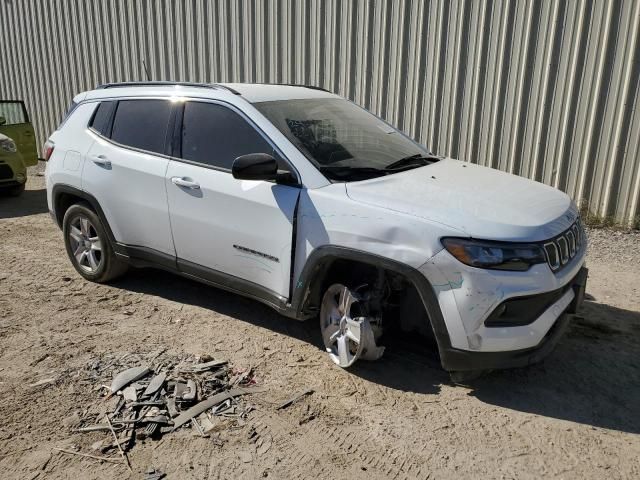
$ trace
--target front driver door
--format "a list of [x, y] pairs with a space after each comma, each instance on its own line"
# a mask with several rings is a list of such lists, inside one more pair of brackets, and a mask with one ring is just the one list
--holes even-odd
[[166, 183], [172, 232], [180, 269], [185, 272], [252, 293], [260, 297], [274, 295], [288, 299], [289, 291], [294, 212], [300, 188], [263, 181], [235, 180], [230, 172], [233, 160], [239, 156], [251, 153], [267, 153], [275, 155], [273, 147], [266, 139], [240, 112], [219, 103], [200, 101], [189, 101], [184, 104], [182, 125], [178, 125], [179, 141], [167, 171]]

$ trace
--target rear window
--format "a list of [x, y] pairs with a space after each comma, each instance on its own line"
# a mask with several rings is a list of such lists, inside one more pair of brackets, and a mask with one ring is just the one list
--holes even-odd
[[117, 102], [113, 101], [108, 101], [106, 102], [101, 102], [98, 106], [88, 126], [105, 137], [110, 137], [110, 119]]
[[110, 139], [120, 144], [151, 152], [160, 153], [165, 153], [165, 141], [171, 110], [171, 102], [164, 100], [151, 99], [147, 100], [124, 100], [117, 103]]

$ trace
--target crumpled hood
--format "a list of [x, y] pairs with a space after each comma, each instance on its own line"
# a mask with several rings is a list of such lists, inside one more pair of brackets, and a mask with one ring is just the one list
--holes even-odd
[[569, 227], [577, 218], [577, 209], [569, 197], [559, 190], [537, 182], [493, 169], [451, 159], [445, 159], [431, 165], [370, 180], [346, 183], [347, 195], [356, 201], [404, 213], [449, 226], [473, 238], [520, 241], [537, 241], [549, 239]]

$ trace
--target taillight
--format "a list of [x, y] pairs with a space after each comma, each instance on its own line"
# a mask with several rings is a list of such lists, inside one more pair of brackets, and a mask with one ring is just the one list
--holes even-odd
[[54, 150], [55, 146], [54, 142], [48, 141], [44, 144], [44, 160], [48, 162]]

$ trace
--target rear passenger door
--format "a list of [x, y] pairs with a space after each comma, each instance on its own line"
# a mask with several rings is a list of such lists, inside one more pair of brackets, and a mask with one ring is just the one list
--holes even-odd
[[167, 173], [167, 186], [171, 224], [179, 266], [182, 271], [253, 294], [258, 297], [271, 299], [275, 295], [285, 299], [289, 296], [290, 273], [294, 212], [300, 188], [264, 181], [235, 180], [231, 173], [232, 162], [239, 156], [252, 153], [267, 153], [277, 157], [274, 147], [267, 139], [243, 114], [229, 106], [211, 102], [188, 101], [184, 105], [184, 113], [177, 122], [177, 147]]
[[170, 263], [175, 254], [170, 230], [165, 179], [168, 164], [167, 145], [167, 134], [173, 114], [173, 103], [163, 99], [128, 99], [117, 101], [107, 101], [100, 103], [90, 122], [89, 129], [96, 139], [87, 154], [83, 170], [83, 188], [98, 200], [117, 241], [135, 249], [137, 254], [147, 253], [165, 259]]

